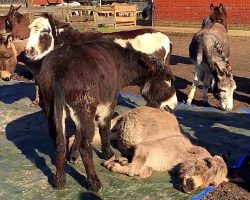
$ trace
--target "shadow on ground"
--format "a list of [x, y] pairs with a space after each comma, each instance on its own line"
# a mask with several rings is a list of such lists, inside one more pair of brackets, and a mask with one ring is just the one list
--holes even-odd
[[230, 162], [232, 163], [239, 159], [243, 155], [250, 152], [250, 115], [242, 113], [234, 113], [219, 111], [221, 112], [216, 111], [200, 110], [198, 111], [191, 108], [185, 110], [177, 110], [176, 114], [180, 123], [184, 126], [186, 131], [193, 136], [208, 146], [208, 149], [214, 154], [222, 154], [226, 152], [231, 152]]
[[11, 85], [10, 86], [8, 82], [6, 85], [1, 85], [0, 88], [0, 101], [1, 101], [6, 104], [11, 104], [24, 98], [29, 98], [31, 102], [35, 97], [35, 87], [34, 83], [16, 82], [15, 82]]
[[[41, 170], [41, 171], [48, 179], [48, 181], [52, 187], [53, 185], [53, 174], [50, 168], [47, 164], [43, 156], [40, 156], [40, 154], [47, 155], [50, 159], [50, 163], [54, 164], [54, 154], [53, 143], [48, 134], [44, 114], [40, 111], [41, 112], [36, 112], [22, 117], [9, 123], [6, 127], [5, 133], [7, 139], [13, 143], [27, 159], [34, 164], [34, 166]], [[83, 187], [87, 188], [86, 177], [83, 176], [76, 170], [70, 165], [66, 165], [66, 173], [72, 177]]]

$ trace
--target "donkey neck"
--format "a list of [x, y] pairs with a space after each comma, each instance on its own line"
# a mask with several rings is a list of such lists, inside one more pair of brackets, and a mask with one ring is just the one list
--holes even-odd
[[158, 62], [159, 61], [154, 58], [152, 58], [145, 54], [129, 49], [122, 48], [121, 50], [123, 51], [122, 56], [119, 60], [125, 60], [121, 67], [120, 68], [120, 72], [121, 78], [120, 76], [121, 85], [122, 87], [136, 85], [140, 87], [144, 85], [146, 81], [155, 76], [162, 75], [166, 74], [165, 73], [165, 68], [163, 64], [159, 64]]

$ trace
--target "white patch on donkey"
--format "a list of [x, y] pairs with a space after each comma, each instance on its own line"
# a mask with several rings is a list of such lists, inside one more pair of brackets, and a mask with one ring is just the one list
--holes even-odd
[[131, 44], [133, 48], [137, 51], [148, 54], [152, 54], [161, 49], [162, 48], [164, 48], [166, 52], [164, 57], [164, 61], [166, 60], [167, 56], [170, 51], [170, 43], [171, 43], [168, 37], [162, 33], [158, 32], [156, 33], [147, 33], [140, 35], [139, 35], [132, 39], [126, 39], [128, 40], [120, 39], [115, 39], [114, 42], [115, 42], [124, 48], [126, 48], [128, 44]]

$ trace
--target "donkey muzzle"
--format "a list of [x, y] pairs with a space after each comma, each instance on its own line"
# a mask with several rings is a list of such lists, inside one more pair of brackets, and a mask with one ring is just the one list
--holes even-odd
[[6, 81], [10, 81], [12, 76], [10, 72], [5, 70], [6, 71], [0, 71], [0, 76], [2, 79], [2, 80]]
[[31, 58], [31, 59], [36, 56], [37, 53], [36, 52], [34, 48], [32, 47], [28, 48], [25, 48], [25, 51], [24, 49], [26, 57]]

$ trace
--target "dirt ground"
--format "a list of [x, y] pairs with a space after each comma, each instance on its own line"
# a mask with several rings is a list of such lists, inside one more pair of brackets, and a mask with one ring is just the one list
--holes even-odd
[[[233, 70], [234, 78], [236, 82], [237, 86], [234, 96], [234, 110], [236, 110], [243, 106], [244, 106], [250, 109], [250, 55], [249, 57], [250, 49], [250, 37], [239, 37], [231, 36], [230, 39], [231, 51], [230, 60]], [[170, 61], [173, 72], [176, 77], [176, 82], [177, 94], [179, 102], [186, 102], [187, 98], [187, 95], [190, 91], [193, 78], [194, 65], [190, 63], [189, 59], [188, 48], [192, 38], [192, 34], [176, 33], [166, 33], [169, 37], [173, 44], [173, 51], [172, 56]], [[193, 104], [198, 105], [202, 105], [202, 91], [200, 87], [195, 94]], [[218, 107], [218, 102], [210, 92], [209, 94], [209, 102], [211, 106]], [[139, 94], [138, 88], [134, 87], [129, 87], [122, 90], [125, 92], [130, 92], [134, 93]]]
[[204, 196], [205, 197], [201, 199], [204, 200], [249, 200], [250, 198], [250, 193], [245, 189], [241, 187], [238, 187], [236, 184], [228, 182], [228, 183], [225, 182], [220, 185], [213, 191]]

